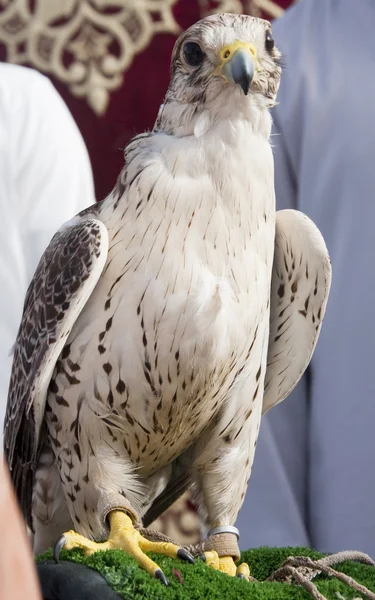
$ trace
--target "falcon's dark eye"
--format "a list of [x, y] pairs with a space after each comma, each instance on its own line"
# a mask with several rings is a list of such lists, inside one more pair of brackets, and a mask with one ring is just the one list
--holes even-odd
[[194, 67], [198, 67], [202, 63], [205, 56], [201, 48], [198, 43], [190, 41], [185, 43], [183, 48], [183, 52], [186, 63], [190, 66]]
[[265, 42], [265, 46], [267, 51], [270, 52], [273, 50], [274, 46], [274, 40], [271, 32], [269, 31], [266, 32]]

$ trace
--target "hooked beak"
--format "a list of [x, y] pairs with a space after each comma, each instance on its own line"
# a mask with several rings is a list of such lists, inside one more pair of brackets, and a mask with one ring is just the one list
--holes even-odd
[[221, 75], [230, 82], [240, 85], [245, 95], [248, 94], [250, 86], [255, 74], [256, 68], [255, 59], [256, 61], [256, 51], [253, 45], [236, 42], [235, 43], [227, 46], [221, 49], [220, 54], [221, 65], [219, 67]]

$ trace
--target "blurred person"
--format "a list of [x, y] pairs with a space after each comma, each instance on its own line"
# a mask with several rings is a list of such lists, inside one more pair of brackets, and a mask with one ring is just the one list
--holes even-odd
[[1, 300], [0, 325], [0, 412], [1, 434], [6, 405], [11, 364], [10, 350], [15, 341], [22, 313], [23, 304], [27, 288], [40, 258], [51, 238], [64, 221], [95, 202], [92, 173], [87, 150], [81, 135], [67, 107], [49, 80], [34, 70], [19, 66], [0, 63], [0, 204], [2, 232], [0, 236], [0, 278]]
[[312, 546], [322, 551], [333, 552], [345, 549], [358, 549], [375, 557], [375, 476], [373, 466], [375, 451], [375, 326], [373, 316], [375, 301], [374, 251], [375, 191], [375, 124], [373, 113], [375, 102], [375, 38], [373, 34], [375, 3], [371, 0], [355, 3], [351, 0], [302, 0], [273, 25], [275, 41], [284, 55], [285, 68], [278, 97], [279, 105], [273, 110], [276, 196], [278, 208], [296, 208], [310, 216], [321, 230], [331, 255], [333, 276], [331, 292], [323, 328], [309, 371], [290, 398], [275, 408], [263, 419], [249, 490], [237, 524], [242, 532], [241, 548], [263, 545], [278, 546]]

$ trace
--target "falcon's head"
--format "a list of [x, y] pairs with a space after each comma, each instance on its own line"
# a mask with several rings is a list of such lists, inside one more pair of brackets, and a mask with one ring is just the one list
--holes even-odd
[[[201, 20], [184, 32], [177, 41], [173, 50], [171, 68], [171, 82], [159, 118], [163, 120], [163, 125], [168, 127], [164, 110], [168, 103], [174, 105], [174, 110], [181, 113], [177, 105], [183, 105], [185, 117], [187, 111], [192, 115], [207, 109], [217, 109], [230, 105], [246, 111], [246, 107], [251, 105], [260, 108], [269, 108], [274, 105], [281, 75], [281, 54], [274, 44], [270, 22], [265, 20], [245, 15], [227, 14], [216, 14]], [[171, 126], [171, 113], [168, 117]]]

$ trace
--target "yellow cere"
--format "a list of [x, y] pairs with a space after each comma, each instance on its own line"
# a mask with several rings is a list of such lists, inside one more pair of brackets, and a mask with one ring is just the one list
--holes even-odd
[[238, 49], [244, 49], [248, 50], [251, 55], [255, 58], [257, 54], [254, 46], [255, 45], [239, 41], [236, 41], [233, 43], [225, 46], [221, 49], [219, 54], [220, 60], [222, 65], [229, 61], [233, 56]]

